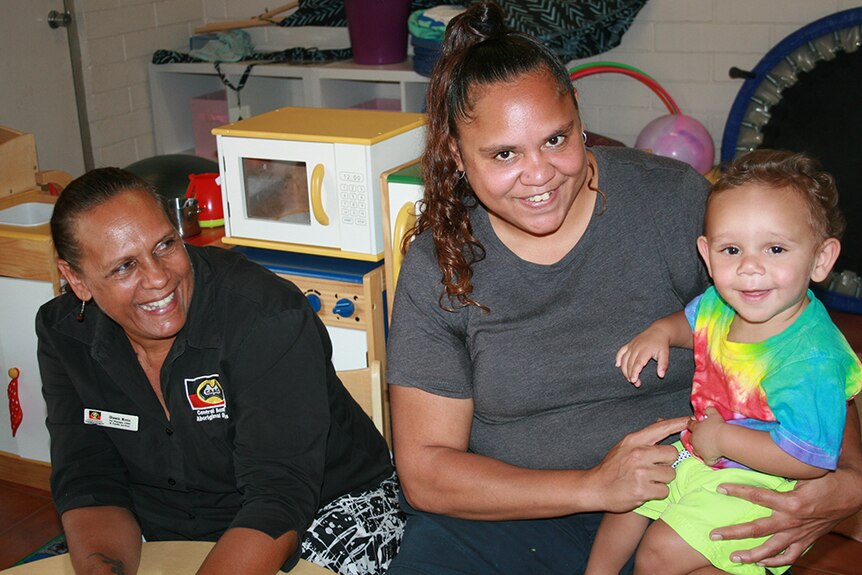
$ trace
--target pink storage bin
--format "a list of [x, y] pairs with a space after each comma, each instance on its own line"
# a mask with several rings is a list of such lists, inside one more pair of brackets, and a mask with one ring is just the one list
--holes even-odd
[[226, 90], [220, 90], [192, 98], [193, 127], [195, 146], [195, 155], [211, 159], [217, 159], [217, 148], [216, 137], [211, 133], [212, 129], [229, 123]]

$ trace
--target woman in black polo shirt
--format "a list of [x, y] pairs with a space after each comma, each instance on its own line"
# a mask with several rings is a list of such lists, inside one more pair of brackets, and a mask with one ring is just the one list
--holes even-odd
[[395, 484], [387, 444], [339, 381], [331, 362], [331, 342], [321, 322], [297, 287], [226, 249], [185, 247], [147, 183], [124, 170], [108, 168], [91, 171], [70, 184], [58, 199], [51, 224], [60, 270], [72, 290], [44, 305], [38, 315], [39, 357], [51, 439], [53, 496], [63, 523], [76, 572], [135, 573], [140, 558], [141, 540], [217, 540], [200, 573], [271, 573], [292, 567], [299, 555], [345, 573], [382, 572], [397, 547], [403, 524], [394, 499]]

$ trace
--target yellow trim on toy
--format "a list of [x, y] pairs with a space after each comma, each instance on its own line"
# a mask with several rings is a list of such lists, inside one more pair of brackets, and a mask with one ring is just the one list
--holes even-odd
[[229, 236], [225, 236], [222, 240], [225, 244], [239, 245], [251, 247], [300, 253], [356, 260], [372, 262], [377, 262], [383, 260], [384, 253], [372, 254], [346, 251], [335, 248], [331, 248], [265, 240], [259, 240]]
[[425, 114], [374, 110], [285, 107], [212, 129], [213, 134], [225, 136], [330, 143], [365, 144], [374, 144], [422, 126], [426, 123]]

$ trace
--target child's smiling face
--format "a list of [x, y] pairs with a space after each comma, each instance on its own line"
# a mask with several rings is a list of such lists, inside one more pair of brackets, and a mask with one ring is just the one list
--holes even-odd
[[810, 222], [807, 205], [798, 192], [787, 188], [773, 188], [751, 183], [717, 193], [709, 202], [704, 235], [698, 239], [698, 248], [707, 266], [716, 288], [723, 298], [737, 313], [730, 335], [737, 341], [761, 341], [783, 331], [801, 314], [808, 302], [806, 293], [810, 280], [821, 281], [826, 278], [840, 250], [840, 244], [836, 238], [823, 239], [817, 236]]

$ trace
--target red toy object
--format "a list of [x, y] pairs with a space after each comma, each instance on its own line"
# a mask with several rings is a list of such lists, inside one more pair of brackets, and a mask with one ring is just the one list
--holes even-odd
[[186, 198], [197, 198], [199, 209], [198, 219], [201, 227], [207, 228], [224, 226], [224, 214], [221, 188], [218, 181], [219, 173], [188, 174], [190, 182], [186, 192]]
[[10, 420], [11, 424], [12, 436], [15, 437], [17, 431], [23, 419], [23, 412], [20, 404], [18, 392], [18, 378], [21, 372], [16, 368], [9, 368], [8, 374], [11, 379], [7, 389], [7, 393], [9, 402]]

